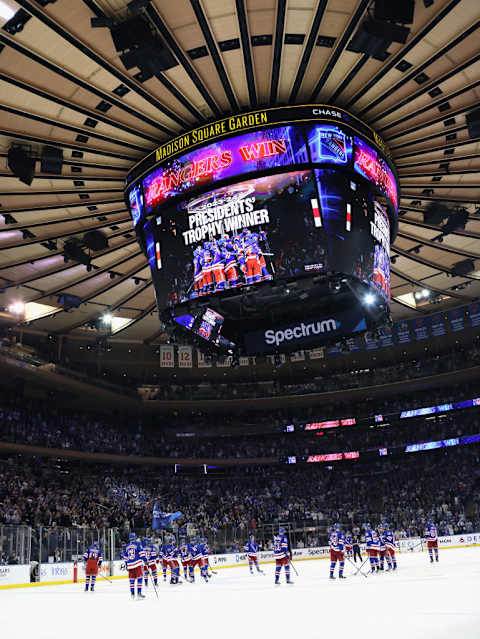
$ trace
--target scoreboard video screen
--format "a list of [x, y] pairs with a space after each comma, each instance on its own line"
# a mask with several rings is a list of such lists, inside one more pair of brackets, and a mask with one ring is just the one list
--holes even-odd
[[390, 244], [396, 233], [398, 197], [395, 169], [381, 138], [353, 116], [339, 109], [303, 106], [255, 112], [253, 127], [250, 115], [227, 119], [183, 135], [158, 149], [132, 170], [127, 181], [126, 198], [139, 241], [149, 259], [159, 310], [174, 309], [195, 301], [205, 301], [216, 313], [214, 299], [248, 294], [258, 287], [324, 275], [343, 274], [367, 287], [389, 304], [390, 298]]

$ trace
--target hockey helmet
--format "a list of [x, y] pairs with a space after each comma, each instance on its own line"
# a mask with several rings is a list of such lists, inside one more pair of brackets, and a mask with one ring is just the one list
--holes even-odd
[[129, 540], [131, 541], [135, 541], [136, 539], [136, 534], [132, 532], [129, 535]]

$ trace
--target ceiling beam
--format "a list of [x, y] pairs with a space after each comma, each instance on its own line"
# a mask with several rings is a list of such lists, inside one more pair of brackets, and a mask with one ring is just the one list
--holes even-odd
[[281, 63], [283, 47], [283, 43], [285, 27], [287, 0], [277, 0], [276, 5], [275, 38], [274, 36], [272, 63], [269, 105], [271, 106], [275, 106], [277, 102]]
[[200, 94], [215, 116], [220, 117], [221, 112], [213, 97], [206, 88], [182, 49], [166, 25], [165, 21], [162, 18], [157, 7], [150, 4], [146, 7], [146, 12], [155, 25], [169, 47], [180, 63]]
[[324, 85], [333, 72], [335, 66], [346, 47], [356, 28], [358, 27], [366, 12], [370, 3], [370, 0], [360, 0], [356, 9], [348, 24], [330, 57], [328, 62], [320, 76], [312, 92], [310, 99], [311, 102], [315, 102], [317, 99]]
[[208, 49], [224, 90], [233, 112], [239, 111], [239, 106], [224, 66], [216, 43], [213, 36], [201, 2], [200, 0], [189, 0], [195, 14], [197, 21], [205, 40]]
[[252, 57], [251, 44], [247, 11], [245, 7], [245, 0], [235, 0], [236, 8], [236, 13], [239, 31], [245, 71], [247, 85], [249, 96], [249, 104], [251, 108], [257, 108], [257, 94], [256, 89], [254, 69]]
[[289, 98], [289, 104], [293, 104], [295, 101], [300, 90], [316, 41], [319, 29], [327, 6], [328, 0], [318, 0], [316, 9], [305, 47], [304, 48], [302, 56], [291, 92]]

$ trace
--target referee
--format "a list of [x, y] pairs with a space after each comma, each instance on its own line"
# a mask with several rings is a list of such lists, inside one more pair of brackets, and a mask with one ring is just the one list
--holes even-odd
[[353, 557], [356, 564], [357, 556], [357, 554], [360, 562], [361, 563], [362, 563], [362, 559], [360, 550], [359, 541], [358, 537], [355, 535], [352, 540], [353, 544], [352, 543], [353, 551]]

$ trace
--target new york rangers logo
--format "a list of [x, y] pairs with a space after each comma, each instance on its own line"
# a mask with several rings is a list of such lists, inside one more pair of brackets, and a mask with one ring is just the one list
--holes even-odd
[[333, 160], [336, 163], [347, 163], [346, 138], [344, 133], [340, 131], [319, 130], [320, 154], [321, 158]]

